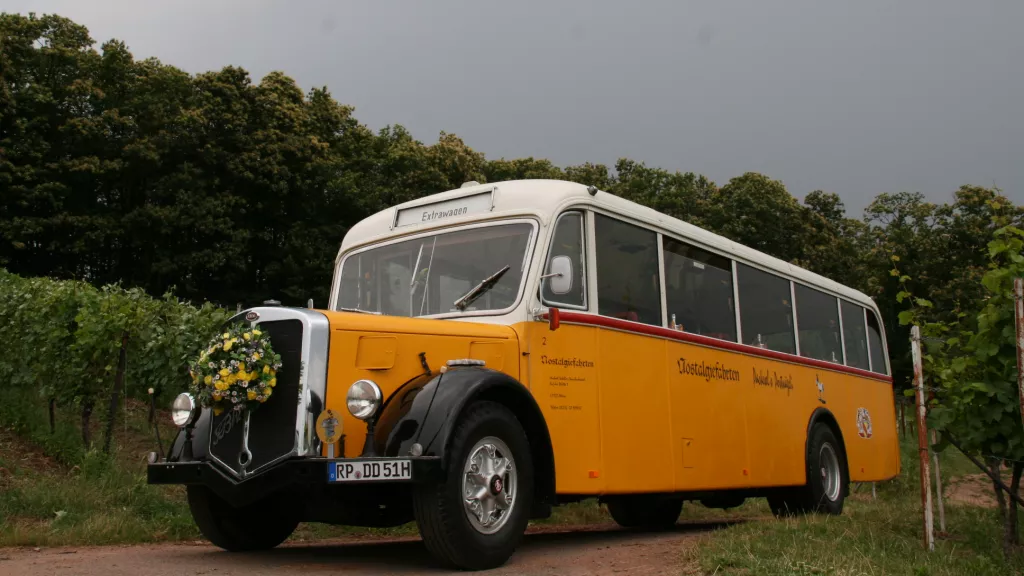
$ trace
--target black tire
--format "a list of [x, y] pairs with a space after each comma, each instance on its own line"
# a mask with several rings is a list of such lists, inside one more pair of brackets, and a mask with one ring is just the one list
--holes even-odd
[[610, 498], [606, 501], [609, 512], [615, 522], [621, 526], [627, 528], [665, 529], [674, 526], [678, 520], [683, 506], [683, 500], [679, 498], [639, 495]]
[[188, 485], [187, 497], [191, 513], [202, 534], [213, 544], [230, 552], [245, 552], [271, 549], [282, 543], [292, 534], [299, 522], [298, 507], [290, 500], [278, 494], [236, 509], [208, 488], [200, 485]]
[[844, 447], [828, 425], [818, 423], [813, 426], [808, 439], [806, 461], [806, 478], [807, 482], [804, 486], [781, 489], [768, 497], [768, 503], [774, 515], [781, 517], [815, 512], [833, 515], [841, 515], [846, 498], [849, 480]]
[[[521, 425], [512, 412], [501, 404], [484, 401], [474, 403], [463, 411], [453, 433], [449, 450], [450, 458], [446, 477], [442, 482], [417, 484], [414, 494], [414, 513], [421, 537], [431, 554], [444, 565], [465, 570], [482, 570], [502, 566], [511, 556], [520, 542], [527, 526], [533, 495], [534, 481], [529, 442]], [[494, 437], [505, 443], [511, 452], [517, 474], [514, 500], [503, 525], [494, 534], [484, 534], [473, 526], [463, 503], [463, 471], [472, 450], [478, 442], [487, 437]]]

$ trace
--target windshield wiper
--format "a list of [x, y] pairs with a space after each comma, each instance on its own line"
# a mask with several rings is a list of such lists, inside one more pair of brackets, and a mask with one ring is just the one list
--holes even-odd
[[377, 315], [381, 315], [382, 313], [378, 311], [363, 310], [358, 308], [339, 307], [337, 310], [345, 312], [357, 313]]
[[486, 292], [491, 289], [510, 268], [509, 264], [505, 266], [493, 274], [471, 289], [464, 295], [455, 301], [453, 305], [460, 311], [464, 311], [470, 304]]

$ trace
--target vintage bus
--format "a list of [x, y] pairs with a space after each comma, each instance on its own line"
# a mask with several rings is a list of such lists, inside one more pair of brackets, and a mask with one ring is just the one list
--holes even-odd
[[284, 541], [300, 521], [365, 526], [395, 526], [415, 520], [428, 550], [446, 565], [472, 570], [499, 566], [511, 556], [530, 519], [547, 517], [555, 505], [598, 497], [622, 527], [663, 527], [675, 524], [686, 499], [722, 509], [738, 506], [748, 497], [766, 497], [774, 513], [841, 513], [850, 482], [884, 481], [898, 474], [900, 463], [885, 333], [874, 301], [855, 290], [607, 192], [572, 182], [536, 180], [467, 185], [381, 211], [350, 228], [337, 257], [331, 300], [324, 310], [263, 305], [233, 318], [268, 331], [284, 365], [275, 397], [241, 423], [236, 412], [214, 415], [183, 393], [171, 413], [181, 429], [167, 457], [152, 455], [148, 473], [151, 483], [186, 484], [191, 513], [205, 537], [226, 550], [267, 549]]

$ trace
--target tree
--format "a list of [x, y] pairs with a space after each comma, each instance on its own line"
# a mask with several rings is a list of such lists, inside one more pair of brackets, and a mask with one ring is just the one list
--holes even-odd
[[707, 222], [711, 229], [740, 243], [787, 261], [802, 259], [805, 251], [807, 235], [801, 207], [795, 198], [789, 193], [781, 182], [756, 173], [747, 173], [731, 180], [714, 194], [709, 203]]
[[[870, 227], [865, 248], [866, 291], [875, 297], [888, 327], [893, 370], [898, 386], [908, 385], [912, 375], [909, 348], [909, 328], [898, 321], [898, 315], [909, 307], [908, 302], [896, 300], [895, 295], [902, 290], [925, 295], [935, 305], [922, 313], [927, 321], [954, 321], [965, 303], [978, 301], [984, 293], [981, 278], [989, 264], [985, 246], [1000, 222], [1019, 225], [1022, 221], [1021, 209], [1000, 194], [999, 190], [965, 186], [954, 193], [954, 203], [937, 205], [925, 201], [921, 193], [880, 194], [865, 211], [865, 221]], [[892, 255], [899, 257], [901, 275], [909, 278], [904, 282], [886, 272]]]

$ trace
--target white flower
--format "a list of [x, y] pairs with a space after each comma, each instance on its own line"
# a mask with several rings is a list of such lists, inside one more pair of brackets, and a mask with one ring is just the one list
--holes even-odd
[[243, 381], [242, 383], [241, 381], [241, 385], [243, 388], [247, 388], [249, 383], [248, 381]]

